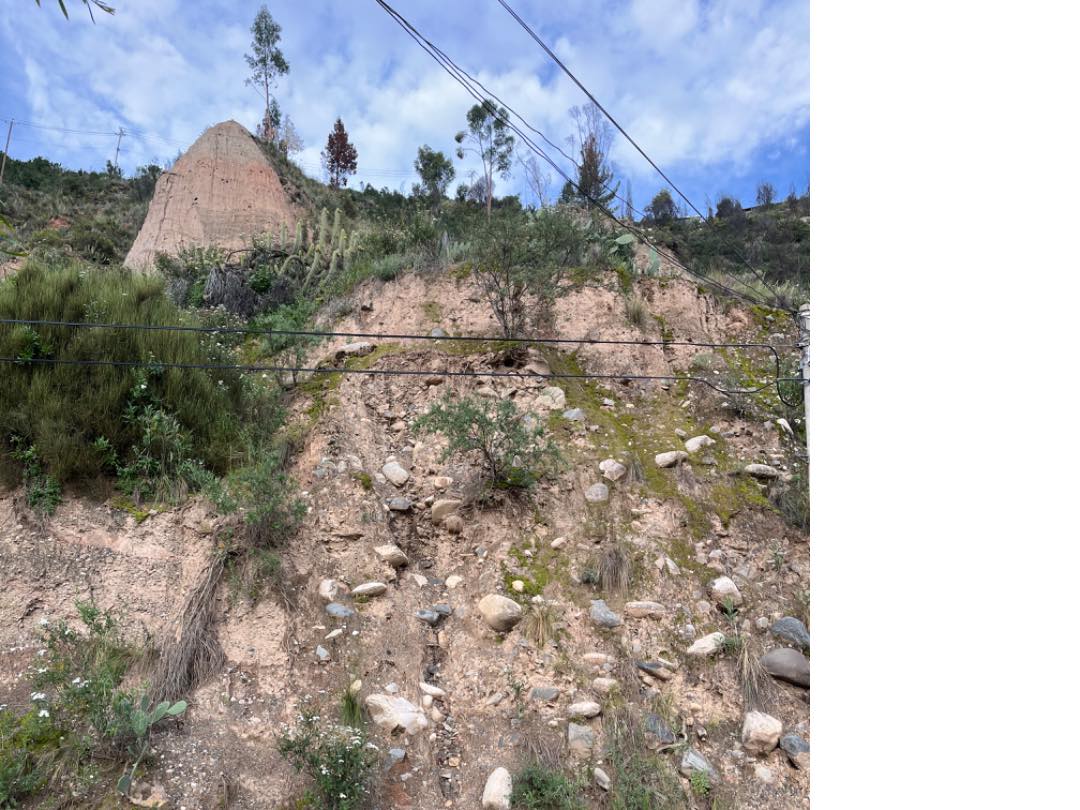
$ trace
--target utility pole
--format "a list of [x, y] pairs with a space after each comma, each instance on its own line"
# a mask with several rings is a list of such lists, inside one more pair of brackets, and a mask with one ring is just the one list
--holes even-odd
[[120, 147], [120, 143], [123, 136], [126, 134], [122, 126], [118, 131], [118, 138], [114, 158], [113, 164], [119, 169], [118, 159], [118, 155]]
[[798, 313], [800, 334], [799, 345], [802, 351], [800, 362], [800, 375], [802, 379], [804, 412], [807, 441], [807, 454], [810, 455], [810, 434], [809, 419], [810, 407], [809, 403], [810, 397], [809, 389], [810, 385], [810, 305], [808, 303], [801, 306]]
[[13, 129], [14, 121], [13, 119], [9, 120], [9, 124], [5, 146], [3, 155], [0, 159], [0, 184], [2, 186], [5, 167]]

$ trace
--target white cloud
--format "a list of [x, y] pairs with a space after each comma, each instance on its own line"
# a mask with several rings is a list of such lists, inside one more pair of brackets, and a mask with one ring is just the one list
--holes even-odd
[[[771, 147], [791, 149], [790, 143], [809, 121], [809, 27], [807, 2], [744, 0], [635, 0], [629, 5], [608, 0], [567, 0], [557, 4], [520, 0], [514, 6], [662, 167], [683, 185], [715, 192], [727, 173], [750, 171]], [[252, 128], [262, 113], [259, 93], [244, 85], [250, 23], [259, 2], [227, 4], [196, 0], [117, 0], [118, 14], [92, 25], [78, 13], [68, 22], [50, 5], [5, 4], [0, 11], [0, 72], [1, 114], [76, 129], [112, 131], [121, 125], [147, 135], [125, 139], [122, 163], [126, 169], [155, 157], [168, 158], [190, 143], [206, 126], [231, 117]], [[473, 102], [375, 3], [270, 3], [283, 29], [282, 46], [293, 68], [275, 92], [307, 144], [300, 158], [309, 171], [318, 172], [318, 155], [335, 117], [341, 116], [359, 153], [360, 167], [390, 171], [369, 179], [397, 188], [399, 175], [410, 170], [417, 146], [423, 143], [452, 154], [452, 134], [464, 125], [464, 112]], [[419, 29], [561, 146], [572, 127], [566, 109], [586, 98], [496, 3], [450, 5], [434, 0], [400, 0], [395, 4]], [[100, 167], [111, 153], [110, 138], [17, 130], [16, 144], [35, 135], [49, 157], [73, 165]], [[613, 155], [621, 172], [631, 175], [639, 200], [661, 183], [630, 145], [618, 138]]]

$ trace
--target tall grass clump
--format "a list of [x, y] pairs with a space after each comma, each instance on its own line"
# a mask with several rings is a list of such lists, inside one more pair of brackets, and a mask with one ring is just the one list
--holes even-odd
[[[272, 427], [272, 404], [266, 390], [237, 371], [165, 368], [154, 364], [234, 364], [233, 351], [222, 339], [209, 334], [93, 328], [0, 324], [0, 357], [13, 359], [2, 363], [4, 383], [0, 387], [0, 451], [7, 460], [0, 468], [18, 469], [10, 462], [18, 448], [33, 447], [39, 470], [62, 484], [107, 474], [121, 476], [136, 492], [154, 497], [157, 478], [170, 478], [166, 491], [180, 494], [197, 481], [197, 469], [225, 473], [238, 443]], [[198, 325], [191, 316], [185, 317], [166, 297], [162, 280], [118, 269], [101, 269], [72, 260], [32, 257], [16, 274], [0, 282], [0, 319], [163, 325]], [[120, 361], [146, 364], [146, 368], [56, 363], [51, 361]], [[8, 474], [6, 483], [15, 484], [18, 477]]]

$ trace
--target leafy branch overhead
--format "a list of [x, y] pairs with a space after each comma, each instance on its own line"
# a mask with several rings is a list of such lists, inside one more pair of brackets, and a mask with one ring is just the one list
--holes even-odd
[[[115, 8], [106, 4], [103, 0], [81, 0], [87, 9], [92, 21], [94, 21], [93, 10], [95, 7], [101, 11], [108, 14], [115, 14]], [[60, 9], [67, 20], [69, 16], [64, 0], [57, 0]], [[41, 5], [41, 0], [35, 0], [39, 8]]]

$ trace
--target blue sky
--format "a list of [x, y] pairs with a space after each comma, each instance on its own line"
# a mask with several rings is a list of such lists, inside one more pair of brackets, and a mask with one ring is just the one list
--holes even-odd
[[[752, 205], [756, 183], [768, 179], [782, 196], [793, 186], [802, 194], [809, 182], [809, 4], [804, 0], [711, 2], [702, 0], [510, 0], [517, 10], [664, 170], [699, 205], [729, 193]], [[141, 163], [172, 159], [208, 126], [232, 118], [253, 129], [262, 115], [261, 95], [245, 84], [250, 24], [261, 3], [247, 0], [112, 0], [116, 16], [97, 14], [94, 26], [78, 0], [67, 0], [72, 19], [66, 21], [52, 0], [39, 8], [30, 0], [0, 6], [0, 117], [71, 130], [114, 133], [120, 125], [133, 134], [123, 139], [119, 163], [127, 173]], [[283, 29], [281, 47], [293, 68], [274, 91], [284, 112], [292, 117], [306, 145], [298, 160], [312, 176], [319, 176], [319, 153], [335, 118], [341, 116], [359, 153], [359, 173], [349, 182], [409, 190], [416, 147], [424, 143], [452, 155], [453, 137], [473, 100], [371, 0], [278, 0], [267, 5]], [[391, 4], [432, 41], [561, 146], [573, 127], [568, 108], [588, 101], [495, 0], [397, 0]], [[54, 131], [16, 124], [10, 154], [21, 159], [40, 154], [67, 166], [100, 169], [113, 154], [116, 136]], [[626, 141], [617, 136], [612, 154], [618, 176], [631, 182], [635, 206], [641, 209], [664, 183]], [[525, 192], [520, 170], [510, 180], [497, 182], [497, 193]], [[459, 181], [475, 165], [456, 160]], [[553, 194], [563, 182], [552, 173]]]

